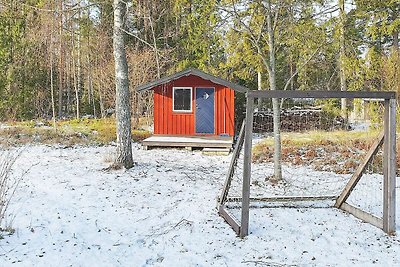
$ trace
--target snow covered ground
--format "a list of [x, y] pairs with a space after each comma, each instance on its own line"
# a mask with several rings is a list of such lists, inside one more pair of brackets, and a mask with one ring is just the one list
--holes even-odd
[[[15, 176], [29, 169], [18, 189], [9, 210], [16, 232], [0, 241], [0, 266], [248, 266], [400, 266], [400, 237], [389, 237], [380, 230], [336, 209], [252, 209], [250, 216], [250, 235], [241, 241], [231, 229], [216, 212], [216, 196], [220, 193], [231, 156], [206, 156], [197, 151], [155, 149], [146, 151], [134, 146], [134, 156], [138, 165], [131, 170], [105, 171], [111, 160], [115, 147], [85, 147], [67, 148], [43, 146], [26, 146], [14, 169]], [[398, 200], [398, 223], [400, 219], [400, 204]]]

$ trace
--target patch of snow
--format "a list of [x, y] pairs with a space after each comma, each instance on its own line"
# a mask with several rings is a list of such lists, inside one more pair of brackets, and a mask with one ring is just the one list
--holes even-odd
[[370, 121], [363, 121], [362, 123], [360, 122], [356, 122], [351, 124], [350, 127], [352, 130], [353, 131], [358, 131], [362, 132], [367, 131], [370, 129], [371, 125]]
[[197, 151], [155, 149], [146, 151], [134, 144], [133, 152], [137, 165], [130, 170], [104, 171], [110, 164], [115, 150], [114, 146], [65, 148], [40, 145], [26, 147], [15, 166], [13, 175], [19, 175], [29, 169], [18, 189], [9, 210], [9, 218], [14, 217], [12, 226], [16, 229], [15, 233], [0, 240], [0, 266], [10, 266], [17, 262], [22, 266], [51, 266], [55, 264], [63, 266], [275, 266], [288, 265], [311, 266], [367, 266], [375, 264], [382, 266], [400, 266], [400, 237], [388, 237], [382, 231], [343, 212], [333, 209], [274, 209], [250, 209], [250, 235], [243, 240], [238, 238], [216, 211], [216, 199], [223, 185], [231, 156], [206, 156]]
[[0, 129], [6, 129], [11, 128], [13, 127], [5, 124], [1, 124], [0, 122]]

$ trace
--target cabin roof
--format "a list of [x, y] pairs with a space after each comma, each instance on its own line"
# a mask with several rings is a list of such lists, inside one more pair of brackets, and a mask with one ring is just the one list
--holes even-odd
[[249, 89], [243, 86], [236, 84], [215, 76], [208, 74], [197, 69], [191, 68], [184, 70], [168, 76], [162, 78], [145, 84], [143, 84], [137, 87], [137, 91], [142, 91], [152, 89], [157, 86], [163, 84], [176, 80], [182, 77], [192, 75], [197, 76], [210, 81], [217, 84], [223, 85], [236, 91], [244, 93], [248, 91]]

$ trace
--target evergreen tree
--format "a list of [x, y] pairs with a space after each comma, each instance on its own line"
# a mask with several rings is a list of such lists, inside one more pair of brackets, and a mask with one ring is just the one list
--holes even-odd
[[184, 69], [190, 67], [195, 67], [213, 73], [217, 72], [218, 67], [223, 60], [223, 46], [220, 25], [221, 21], [220, 14], [217, 7], [217, 0], [204, 1], [202, 0], [176, 0], [174, 6], [175, 15], [179, 20], [178, 26], [180, 30], [180, 40], [177, 45], [176, 55], [177, 59], [177, 69]]

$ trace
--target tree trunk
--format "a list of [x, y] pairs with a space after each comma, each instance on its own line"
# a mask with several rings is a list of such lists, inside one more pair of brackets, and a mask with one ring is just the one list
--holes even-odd
[[92, 106], [93, 112], [93, 117], [97, 118], [96, 117], [96, 109], [95, 96], [93, 87], [92, 68], [91, 59], [90, 54], [91, 56], [90, 42], [90, 38], [88, 35], [87, 40], [87, 45], [88, 49], [87, 54], [87, 63], [88, 69], [87, 73], [88, 81], [88, 86], [89, 102]]
[[[394, 29], [392, 34], [393, 40], [393, 42], [392, 47], [395, 52], [398, 52], [399, 50], [399, 31], [398, 27]], [[398, 19], [398, 12], [395, 11], [397, 10], [392, 10], [393, 14], [392, 16], [392, 20], [395, 21]]]
[[[274, 145], [274, 176], [272, 180], [275, 182], [282, 180], [281, 155], [281, 142], [280, 119], [280, 110], [279, 99], [273, 97], [272, 101], [273, 107], [273, 123]], [[270, 65], [269, 74], [270, 90], [277, 90], [276, 85], [276, 70], [275, 47], [275, 38], [273, 26], [271, 4], [272, 3], [268, 2], [267, 19], [268, 42], [269, 46], [269, 55]]]
[[[50, 78], [50, 82], [51, 98], [52, 118], [53, 126], [55, 131], [57, 131], [56, 118], [55, 96], [54, 89], [54, 81], [53, 77], [54, 63], [54, 55], [53, 51], [54, 47], [53, 34], [55, 26], [55, 23], [54, 16], [51, 17], [50, 39], [50, 43], [49, 47], [50, 55], [49, 61], [50, 67], [50, 74], [49, 72]], [[51, 7], [54, 8], [54, 2], [51, 2]]]
[[[257, 80], [258, 90], [262, 90], [262, 76], [261, 71], [258, 71], [257, 74]], [[262, 98], [258, 98], [258, 101], [257, 106], [259, 111], [261, 111], [262, 107]]]
[[116, 100], [116, 115], [117, 137], [117, 155], [115, 161], [115, 166], [123, 166], [127, 169], [133, 167], [134, 164], [132, 156], [131, 131], [131, 110], [129, 86], [128, 73], [128, 65], [125, 50], [123, 24], [123, 20], [126, 10], [126, 4], [120, 0], [114, 0], [114, 22], [113, 45], [115, 65]]
[[161, 77], [161, 70], [160, 65], [159, 54], [157, 46], [156, 38], [155, 33], [153, 26], [153, 23], [151, 18], [151, 14], [149, 14], [149, 21], [152, 33], [153, 41], [154, 50], [155, 56], [157, 67], [157, 78], [160, 79]]
[[[339, 55], [339, 65], [340, 73], [339, 71], [340, 81], [340, 87], [341, 91], [347, 91], [346, 79], [345, 70], [345, 55], [346, 57], [345, 48], [345, 21], [346, 17], [345, 11], [344, 0], [339, 0]], [[342, 115], [346, 122], [347, 124], [348, 120], [347, 99], [342, 97], [341, 102], [341, 111]]]
[[101, 118], [104, 118], [105, 116], [105, 111], [103, 99], [102, 85], [104, 84], [103, 80], [103, 76], [102, 72], [99, 76], [100, 81], [100, 85], [98, 86], [96, 87], [98, 87], [99, 101], [100, 108]]
[[393, 48], [395, 51], [399, 51], [399, 31], [394, 31], [393, 34]]
[[63, 5], [63, 1], [60, 0], [59, 5], [59, 74], [59, 80], [58, 109], [58, 116], [62, 118], [63, 104], [63, 70], [64, 68], [63, 63], [64, 65], [63, 58], [63, 17], [62, 13]]
[[[81, 26], [79, 22], [79, 29], [77, 33], [77, 64], [76, 83], [75, 89], [76, 107], [76, 119], [80, 120], [80, 93], [82, 89], [81, 86], [82, 85], [81, 78], [82, 74], [81, 73]], [[81, 18], [81, 12], [79, 9], [78, 16], [79, 21]]]
[[53, 71], [53, 34], [51, 30], [50, 41], [50, 82], [51, 96], [52, 114], [52, 118], [54, 130], [57, 131], [56, 124], [56, 116], [55, 105], [54, 90]]
[[[294, 64], [295, 64], [292, 59], [292, 56], [290, 59], [290, 76], [291, 78], [294, 74]], [[292, 90], [293, 92], [294, 88], [294, 79], [291, 79], [290, 82], [290, 90]]]

